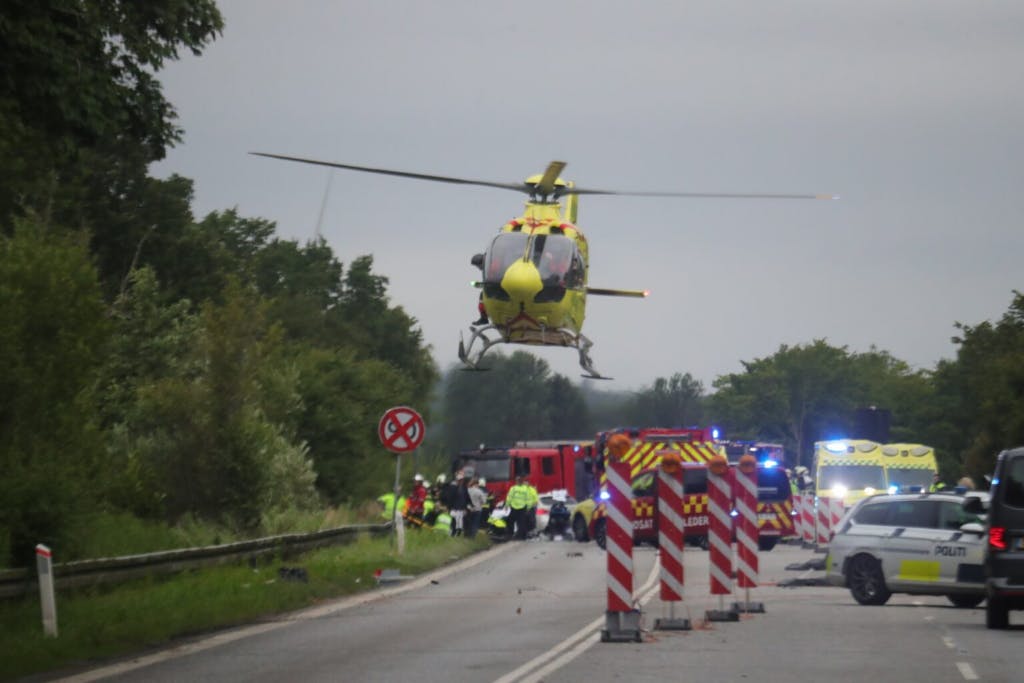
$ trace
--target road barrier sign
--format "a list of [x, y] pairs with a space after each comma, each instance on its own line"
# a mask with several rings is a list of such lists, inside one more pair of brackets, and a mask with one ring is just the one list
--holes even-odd
[[813, 493], [805, 491], [802, 495], [803, 542], [806, 547], [813, 547], [815, 540], [815, 497]]
[[658, 530], [660, 569], [660, 600], [668, 605], [668, 615], [655, 621], [655, 630], [688, 630], [692, 628], [689, 619], [675, 617], [675, 604], [683, 600], [684, 586], [683, 544], [684, 538], [684, 527], [681, 513], [683, 502], [683, 474], [678, 462], [669, 461], [666, 456], [658, 473], [658, 505], [659, 525]]
[[710, 593], [719, 596], [719, 609], [706, 611], [706, 621], [738, 621], [738, 613], [733, 610], [725, 610], [723, 596], [732, 593], [732, 520], [730, 515], [731, 487], [730, 479], [731, 469], [723, 456], [717, 456], [708, 463], [708, 493], [709, 515], [708, 538], [709, 547]]
[[737, 582], [739, 587], [745, 589], [745, 603], [733, 603], [733, 610], [741, 612], [765, 612], [763, 603], [751, 603], [750, 598], [750, 588], [756, 587], [758, 575], [758, 545], [757, 486], [757, 463], [753, 456], [746, 455], [740, 460], [738, 471], [734, 473], [736, 488], [735, 509], [738, 514], [736, 529], [737, 551]]
[[606, 614], [606, 627], [601, 634], [602, 642], [640, 641], [639, 610], [633, 608], [633, 564], [632, 560], [633, 532], [632, 488], [630, 482], [630, 465], [621, 459], [631, 445], [628, 437], [617, 433], [611, 437], [608, 444], [609, 456], [606, 462], [606, 473], [609, 497], [606, 506], [606, 532], [608, 607]]
[[831, 514], [830, 507], [830, 498], [826, 497], [818, 497], [816, 533], [815, 543], [818, 551], [824, 551], [828, 544], [829, 538]]

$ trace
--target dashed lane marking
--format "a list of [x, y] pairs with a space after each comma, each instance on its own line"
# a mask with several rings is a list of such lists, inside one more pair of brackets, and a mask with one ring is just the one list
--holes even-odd
[[974, 671], [970, 664], [966, 662], [957, 662], [956, 665], [962, 676], [966, 680], [979, 680], [979, 676]]

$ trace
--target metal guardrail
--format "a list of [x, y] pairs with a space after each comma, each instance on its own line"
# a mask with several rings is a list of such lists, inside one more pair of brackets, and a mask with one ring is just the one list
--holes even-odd
[[[391, 523], [375, 525], [352, 525], [305, 534], [288, 534], [213, 546], [165, 551], [121, 557], [86, 560], [57, 564], [53, 566], [55, 584], [58, 589], [64, 589], [109, 583], [116, 583], [138, 578], [175, 573], [187, 570], [242, 561], [279, 552], [285, 555], [295, 555], [319, 548], [351, 542], [362, 534], [381, 536], [391, 532]], [[0, 598], [16, 597], [36, 589], [37, 579], [35, 570], [27, 568], [0, 570]]]

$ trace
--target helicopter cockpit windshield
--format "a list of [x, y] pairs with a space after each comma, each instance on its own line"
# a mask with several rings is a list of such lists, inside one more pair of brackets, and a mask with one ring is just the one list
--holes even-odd
[[508, 232], [497, 235], [492, 242], [486, 256], [483, 275], [484, 284], [499, 285], [508, 267], [515, 261], [525, 257], [529, 236], [521, 232]]
[[574, 242], [570, 238], [559, 235], [538, 235], [533, 238], [530, 251], [530, 258], [537, 267], [542, 281], [546, 286], [555, 285], [563, 287], [572, 287], [582, 285], [583, 266]]

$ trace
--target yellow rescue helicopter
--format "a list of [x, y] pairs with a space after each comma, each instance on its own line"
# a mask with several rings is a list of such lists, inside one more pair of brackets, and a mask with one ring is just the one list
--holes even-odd
[[460, 335], [459, 358], [469, 370], [484, 370], [478, 364], [489, 349], [500, 343], [568, 347], [578, 350], [580, 366], [589, 378], [608, 379], [597, 371], [589, 354], [593, 342], [582, 334], [587, 295], [647, 297], [648, 291], [598, 288], [588, 286], [588, 242], [576, 222], [579, 195], [611, 195], [668, 197], [783, 199], [833, 199], [833, 195], [652, 192], [627, 192], [579, 188], [559, 177], [567, 163], [552, 161], [544, 173], [532, 176], [519, 183], [491, 182], [352, 165], [268, 153], [252, 152], [259, 156], [342, 169], [431, 181], [498, 188], [522, 192], [528, 196], [523, 214], [504, 224], [484, 252], [473, 256], [470, 263], [481, 270], [481, 279], [471, 284], [481, 289], [479, 306], [480, 318], [470, 326], [468, 343]]

